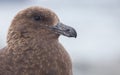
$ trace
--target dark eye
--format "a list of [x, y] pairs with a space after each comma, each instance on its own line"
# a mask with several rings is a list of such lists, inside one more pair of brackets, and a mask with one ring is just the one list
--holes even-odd
[[34, 20], [37, 21], [41, 20], [41, 16], [34, 16]]

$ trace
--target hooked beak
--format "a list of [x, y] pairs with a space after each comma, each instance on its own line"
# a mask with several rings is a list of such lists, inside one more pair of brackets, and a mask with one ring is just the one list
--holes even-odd
[[77, 37], [77, 33], [75, 29], [69, 26], [65, 25], [64, 24], [59, 22], [56, 26], [51, 27], [53, 31], [56, 31], [54, 32], [60, 35], [62, 34], [63, 35], [69, 37], [75, 37], [76, 38]]

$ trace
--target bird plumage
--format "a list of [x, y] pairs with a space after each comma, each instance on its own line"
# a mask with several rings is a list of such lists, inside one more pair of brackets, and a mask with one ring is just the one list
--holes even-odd
[[[76, 34], [75, 30], [68, 28], [62, 28], [64, 29], [56, 28], [52, 28], [55, 27], [60, 22], [56, 14], [50, 10], [46, 8], [38, 7], [31, 7], [29, 8], [28, 8], [19, 12], [15, 17], [12, 22], [10, 27], [9, 30], [7, 38], [7, 46], [0, 50], [0, 75], [72, 75], [72, 64], [69, 55], [61, 44], [60, 44], [58, 39], [60, 34], [63, 34], [59, 32], [61, 31], [60, 30], [67, 34], [74, 35], [75, 38]], [[75, 32], [75, 34], [70, 34], [70, 32], [64, 30], [69, 29]], [[66, 36], [73, 37], [73, 36], [66, 35]], [[57, 31], [57, 29], [60, 29], [59, 30], [59, 31]]]

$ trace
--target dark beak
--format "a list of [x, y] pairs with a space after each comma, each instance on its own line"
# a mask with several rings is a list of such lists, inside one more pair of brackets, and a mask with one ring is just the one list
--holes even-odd
[[70, 27], [71, 26], [64, 25], [64, 24], [59, 22], [58, 24], [52, 27], [51, 27], [53, 31], [54, 29], [54, 32], [60, 35], [62, 34], [63, 35], [69, 37], [75, 37], [76, 38], [77, 37], [77, 33], [74, 28]]

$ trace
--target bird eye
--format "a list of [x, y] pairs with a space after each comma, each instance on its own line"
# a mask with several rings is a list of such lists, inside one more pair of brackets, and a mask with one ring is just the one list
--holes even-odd
[[34, 20], [37, 21], [41, 20], [41, 16], [34, 16]]

